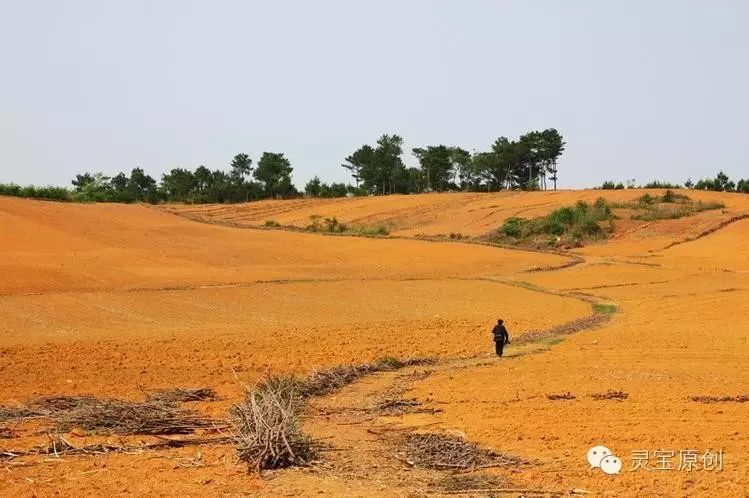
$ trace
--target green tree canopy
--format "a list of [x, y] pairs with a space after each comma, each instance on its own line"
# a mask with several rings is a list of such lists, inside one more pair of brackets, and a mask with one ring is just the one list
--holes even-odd
[[292, 187], [291, 182], [291, 174], [293, 170], [289, 160], [281, 153], [264, 152], [255, 169], [254, 174], [255, 179], [263, 183], [266, 193], [271, 197], [278, 195], [282, 195], [291, 192]]

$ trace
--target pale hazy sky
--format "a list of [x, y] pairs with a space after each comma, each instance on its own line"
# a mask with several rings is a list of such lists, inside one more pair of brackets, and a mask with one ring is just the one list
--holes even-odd
[[558, 127], [569, 145], [560, 165], [561, 188], [593, 186], [605, 179], [676, 180], [712, 175], [722, 168], [732, 176], [749, 176], [749, 1], [527, 1], [324, 1], [195, 1], [173, 0], [68, 1], [0, 0], [0, 182], [68, 185], [75, 173], [98, 170], [110, 175], [139, 165], [156, 178], [173, 167], [226, 168], [234, 153], [247, 152], [255, 161], [263, 151], [285, 152], [293, 163], [295, 184], [302, 185], [316, 172], [326, 181], [348, 180], [341, 160], [361, 144], [374, 142], [381, 133], [398, 133], [406, 139], [406, 164], [417, 165], [410, 148], [440, 142], [482, 151], [500, 135], [514, 137], [531, 129]]

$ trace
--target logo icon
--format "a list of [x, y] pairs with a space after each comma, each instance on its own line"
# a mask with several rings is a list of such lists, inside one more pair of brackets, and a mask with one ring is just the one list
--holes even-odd
[[587, 459], [592, 468], [600, 468], [605, 474], [610, 475], [619, 474], [622, 467], [622, 463], [621, 459], [613, 454], [610, 449], [602, 445], [598, 445], [589, 449], [587, 453]]

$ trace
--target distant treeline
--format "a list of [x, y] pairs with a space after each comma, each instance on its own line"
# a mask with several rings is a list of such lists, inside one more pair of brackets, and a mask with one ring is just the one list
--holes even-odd
[[666, 182], [654, 181], [641, 186], [636, 185], [635, 180], [627, 180], [626, 185], [622, 182], [606, 181], [601, 185], [600, 189], [611, 190], [616, 190], [628, 188], [650, 188], [673, 189], [684, 188], [696, 190], [727, 192], [749, 193], [749, 178], [745, 179], [740, 179], [734, 183], [722, 170], [714, 178], [700, 179], [696, 183], [689, 179], [683, 184], [677, 184]]
[[565, 141], [556, 129], [529, 132], [515, 140], [500, 136], [487, 151], [471, 153], [457, 146], [437, 145], [411, 149], [420, 166], [407, 168], [403, 160], [403, 139], [397, 135], [382, 135], [374, 146], [363, 145], [346, 158], [342, 167], [350, 171], [355, 184], [325, 183], [316, 176], [306, 184], [302, 193], [292, 183], [292, 165], [283, 153], [264, 152], [255, 166], [248, 154], [237, 154], [229, 166], [229, 171], [212, 170], [200, 165], [195, 171], [177, 167], [164, 174], [158, 182], [140, 168], [132, 169], [129, 175], [123, 172], [111, 177], [98, 173], [80, 173], [72, 181], [73, 188], [0, 185], [0, 195], [8, 195], [67, 201], [100, 202], [141, 202], [232, 203], [271, 198], [362, 196], [366, 195], [411, 194], [434, 191], [496, 191], [506, 189], [536, 190], [552, 186], [556, 188], [558, 176], [557, 162], [565, 147]]

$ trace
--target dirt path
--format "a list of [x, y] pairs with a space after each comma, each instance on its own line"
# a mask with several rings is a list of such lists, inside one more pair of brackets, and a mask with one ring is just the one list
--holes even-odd
[[[350, 496], [437, 496], [445, 495], [486, 496], [498, 494], [505, 496], [556, 496], [586, 493], [581, 489], [539, 488], [522, 475], [524, 467], [533, 466], [540, 472], [553, 470], [555, 465], [540, 460], [522, 465], [504, 465], [483, 469], [450, 471], [424, 469], [410, 462], [403, 448], [403, 437], [410, 432], [442, 432], [445, 428], [431, 416], [442, 411], [439, 404], [419, 401], [408, 395], [415, 385], [434, 374], [449, 374], [495, 365], [499, 362], [512, 362], [519, 358], [547, 351], [570, 334], [599, 327], [609, 321], [613, 316], [592, 311], [589, 316], [544, 330], [525, 332], [508, 348], [506, 356], [501, 360], [488, 353], [469, 357], [443, 359], [433, 365], [414, 367], [371, 375], [332, 394], [312, 400], [305, 416], [304, 427], [313, 437], [330, 445], [331, 451], [327, 452], [320, 463], [308, 469], [292, 469], [276, 473], [266, 486], [269, 493], [290, 496], [299, 495], [340, 493]], [[595, 297], [577, 298], [595, 304]], [[504, 281], [509, 284], [523, 286], [522, 282]], [[544, 289], [533, 289], [539, 292], [560, 293]], [[464, 437], [458, 430], [447, 433]]]

